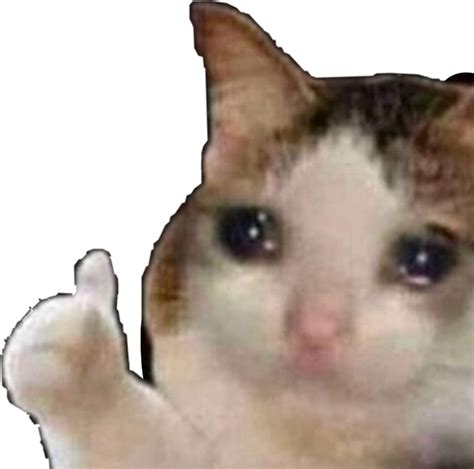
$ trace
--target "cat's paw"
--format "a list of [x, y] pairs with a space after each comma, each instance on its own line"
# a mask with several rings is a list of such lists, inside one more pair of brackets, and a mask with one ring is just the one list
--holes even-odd
[[94, 401], [100, 406], [106, 401], [120, 379], [126, 375], [126, 353], [123, 335], [115, 308], [116, 296], [116, 280], [109, 256], [103, 251], [91, 251], [76, 267], [76, 293], [72, 295], [61, 295], [42, 301], [27, 314], [14, 330], [6, 345], [3, 363], [3, 375], [4, 383], [14, 404], [38, 417], [80, 409]]

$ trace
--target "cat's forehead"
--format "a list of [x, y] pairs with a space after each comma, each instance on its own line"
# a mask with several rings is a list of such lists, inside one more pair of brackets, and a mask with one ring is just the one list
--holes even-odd
[[474, 159], [474, 89], [464, 86], [456, 86], [418, 76], [398, 75], [382, 75], [367, 78], [337, 79], [324, 80], [324, 97], [314, 108], [312, 120], [313, 126], [308, 129], [309, 134], [324, 135], [341, 126], [352, 126], [358, 131], [373, 139], [377, 150], [375, 154], [382, 163], [389, 180], [393, 181], [402, 178], [417, 186], [425, 182], [423, 178], [413, 178], [413, 168], [417, 167], [421, 172], [431, 162], [430, 169], [438, 167], [437, 182], [440, 187], [449, 180], [453, 183], [453, 177], [474, 177], [471, 166]]
[[270, 173], [265, 188], [269, 199], [278, 200], [278, 195], [283, 203], [294, 203], [302, 205], [305, 200], [308, 205], [327, 205], [333, 208], [343, 205], [355, 207], [367, 204], [372, 206], [374, 201], [388, 210], [400, 205], [401, 195], [391, 187], [384, 175], [384, 169], [374, 138], [370, 135], [363, 133], [359, 128], [350, 126], [334, 127], [318, 140], [300, 148], [298, 156], [291, 167], [282, 174]]
[[305, 147], [292, 170], [287, 173], [285, 180], [270, 178], [266, 186], [266, 202], [275, 207], [290, 234], [293, 254], [312, 272], [314, 268], [314, 257], [308, 255], [308, 247], [312, 246], [319, 257], [317, 272], [325, 259], [330, 262], [323, 269], [327, 277], [331, 271], [338, 278], [349, 275], [348, 259], [360, 267], [366, 262], [374, 262], [367, 253], [378, 253], [393, 234], [410, 226], [412, 221], [404, 209], [405, 200], [401, 192], [388, 186], [384, 177], [381, 162], [375, 158], [377, 148], [374, 139], [351, 126], [334, 129], [319, 140], [316, 145]]

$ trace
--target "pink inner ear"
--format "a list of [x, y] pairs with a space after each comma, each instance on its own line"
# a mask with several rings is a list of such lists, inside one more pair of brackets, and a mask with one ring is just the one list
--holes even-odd
[[204, 158], [204, 170], [205, 176], [213, 178], [216, 176], [219, 177], [232, 172], [232, 167], [235, 167], [237, 159], [244, 149], [246, 145], [246, 140], [231, 133], [221, 128], [214, 130], [214, 134], [209, 142]]

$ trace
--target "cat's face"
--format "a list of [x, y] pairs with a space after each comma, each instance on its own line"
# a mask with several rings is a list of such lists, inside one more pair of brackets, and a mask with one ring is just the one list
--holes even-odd
[[468, 87], [448, 85], [418, 77], [384, 76], [371, 78], [314, 80], [307, 76], [246, 19], [223, 7], [201, 5], [193, 10], [198, 52], [204, 57], [208, 77], [211, 112], [211, 138], [204, 155], [204, 181], [172, 223], [148, 282], [150, 322], [162, 334], [177, 334], [191, 326], [202, 331], [225, 363], [239, 375], [275, 384], [295, 380], [372, 397], [384, 392], [397, 393], [419, 376], [418, 371], [428, 362], [443, 332], [472, 314], [474, 203], [474, 94]]
[[474, 272], [470, 247], [453, 233], [442, 214], [414, 202], [407, 187], [397, 180], [390, 187], [384, 177], [380, 154], [372, 136], [363, 134], [356, 126], [333, 129], [315, 142], [299, 148], [295, 161], [287, 168], [270, 170], [252, 191], [240, 189], [253, 182], [241, 180], [233, 186], [231, 182], [199, 207], [193, 219], [193, 254], [186, 270], [189, 311], [211, 335], [220, 356], [228, 355], [239, 370], [272, 380], [284, 370], [299, 377], [370, 392], [385, 390], [395, 391], [414, 377], [443, 328], [465, 315], [470, 296]]

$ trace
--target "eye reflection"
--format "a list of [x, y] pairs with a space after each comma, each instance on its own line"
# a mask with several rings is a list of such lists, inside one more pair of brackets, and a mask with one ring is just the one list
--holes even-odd
[[280, 239], [278, 223], [274, 215], [268, 210], [257, 207], [232, 207], [219, 210], [217, 221], [217, 238], [220, 243], [227, 253], [240, 260], [258, 260], [273, 259], [278, 256], [280, 248]]
[[395, 259], [398, 272], [404, 282], [409, 285], [420, 287], [425, 287], [442, 281], [451, 271], [456, 263], [456, 255], [454, 247], [449, 242], [424, 235], [426, 236], [405, 236], [400, 239], [396, 245], [395, 252]]

